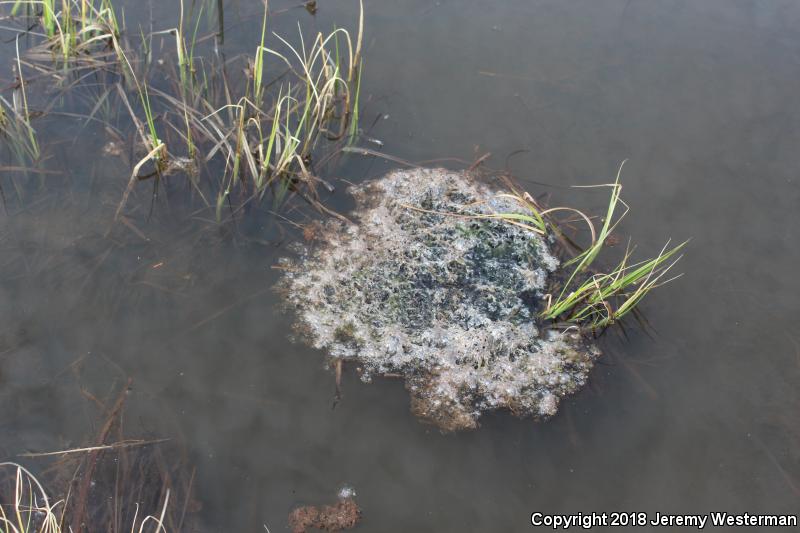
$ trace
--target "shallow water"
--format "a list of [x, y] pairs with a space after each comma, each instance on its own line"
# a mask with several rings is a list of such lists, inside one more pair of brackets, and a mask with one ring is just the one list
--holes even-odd
[[[140, 194], [134, 220], [148, 240], [110, 221], [131, 169], [121, 161], [95, 156], [105, 142], [104, 131], [66, 116], [50, 115], [37, 126], [40, 136], [60, 139], [48, 149], [47, 168], [59, 170], [0, 217], [0, 456], [81, 445], [97, 426], [95, 410], [78, 392], [82, 386], [101, 397], [129, 376], [133, 379], [126, 418], [129, 431], [175, 438], [197, 468], [196, 498], [203, 503], [199, 518], [207, 531], [284, 531], [287, 512], [296, 504], [329, 502], [343, 483], [354, 486], [364, 512], [363, 531], [528, 531], [530, 512], [642, 511], [796, 513], [800, 496], [800, 349], [796, 265], [800, 263], [799, 187], [795, 151], [800, 142], [800, 116], [795, 107], [800, 88], [800, 6], [796, 2], [570, 1], [447, 2], [414, 1], [366, 1], [365, 73], [362, 88], [363, 125], [386, 145], [362, 144], [410, 161], [461, 167], [489, 151], [493, 168], [508, 167], [534, 193], [551, 193], [550, 202], [601, 211], [607, 192], [562, 188], [610, 181], [624, 158], [624, 197], [633, 209], [618, 231], [640, 244], [640, 253], [655, 253], [666, 238], [693, 239], [680, 267], [685, 276], [647, 300], [643, 308], [655, 331], [650, 336], [637, 327], [602, 338], [604, 357], [591, 375], [589, 388], [567, 401], [555, 419], [542, 425], [500, 414], [486, 417], [478, 431], [446, 436], [412, 418], [402, 383], [384, 380], [364, 386], [351, 371], [344, 374], [342, 400], [333, 409], [335, 386], [322, 354], [288, 339], [292, 321], [270, 289], [280, 273], [271, 267], [297, 233], [268, 213], [269, 203], [235, 229], [216, 226], [211, 215], [188, 216], [178, 195], [160, 194], [148, 221], [149, 192]], [[356, 1], [322, 2], [315, 18], [299, 7], [272, 18], [273, 30], [291, 35], [298, 20], [308, 29], [356, 25]], [[224, 50], [231, 55], [254, 48], [260, 31], [259, 2], [226, 2]], [[350, 206], [343, 183], [379, 176], [397, 163], [351, 157], [326, 178], [338, 186], [326, 204], [342, 211]], [[174, 26], [178, 8], [125, 1], [129, 29], [153, 19], [157, 28]], [[11, 80], [13, 43], [0, 47], [2, 86]], [[61, 110], [80, 106], [66, 97]], [[292, 4], [272, 2], [273, 11]]]

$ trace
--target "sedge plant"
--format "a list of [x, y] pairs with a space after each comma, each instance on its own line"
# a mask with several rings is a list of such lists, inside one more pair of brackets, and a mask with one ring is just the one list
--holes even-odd
[[[633, 250], [629, 245], [621, 261], [609, 271], [599, 270], [593, 266], [598, 257], [607, 246], [610, 237], [629, 209], [621, 197], [622, 186], [620, 180], [623, 162], [613, 183], [599, 186], [611, 188], [611, 193], [602, 224], [598, 229], [587, 215], [576, 209], [567, 207], [543, 208], [528, 194], [512, 188], [512, 192], [499, 195], [520, 204], [519, 212], [496, 213], [476, 216], [480, 218], [498, 218], [512, 224], [519, 225], [542, 235], [550, 233], [562, 239], [563, 234], [551, 215], [561, 211], [568, 211], [576, 215], [586, 223], [591, 236], [591, 242], [588, 247], [563, 264], [567, 272], [566, 281], [561, 284], [557, 296], [547, 295], [545, 308], [539, 313], [542, 319], [597, 330], [611, 325], [633, 311], [650, 291], [676, 278], [667, 278], [667, 274], [682, 256], [678, 255], [688, 241], [683, 242], [673, 247], [667, 242], [656, 257], [632, 263], [631, 258]], [[617, 215], [620, 205], [624, 209]]]

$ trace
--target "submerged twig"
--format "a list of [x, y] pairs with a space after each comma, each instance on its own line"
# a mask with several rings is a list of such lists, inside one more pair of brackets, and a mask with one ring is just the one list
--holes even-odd
[[84, 453], [105, 450], [110, 450], [155, 444], [169, 441], [171, 439], [142, 440], [141, 439], [134, 439], [111, 443], [113, 444], [71, 449], [39, 453], [27, 453], [19, 454], [19, 457], [23, 457], [32, 458], [37, 457], [60, 456], [78, 453]]

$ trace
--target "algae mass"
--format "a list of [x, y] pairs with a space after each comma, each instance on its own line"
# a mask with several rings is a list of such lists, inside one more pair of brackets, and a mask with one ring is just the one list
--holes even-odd
[[520, 205], [469, 175], [435, 168], [396, 172], [351, 190], [358, 204], [353, 214], [355, 225], [332, 219], [319, 234], [318, 245], [298, 246], [298, 258], [282, 260], [286, 275], [280, 286], [299, 318], [298, 330], [314, 347], [326, 350], [332, 358], [359, 362], [365, 382], [377, 375], [401, 375], [411, 396], [412, 412], [446, 431], [474, 428], [483, 412], [506, 408], [516, 415], [544, 418], [554, 415], [562, 398], [582, 387], [599, 352], [577, 333], [541, 329], [537, 323], [537, 312], [542, 308], [549, 277], [559, 265], [546, 238], [526, 229], [485, 215], [523, 212]]

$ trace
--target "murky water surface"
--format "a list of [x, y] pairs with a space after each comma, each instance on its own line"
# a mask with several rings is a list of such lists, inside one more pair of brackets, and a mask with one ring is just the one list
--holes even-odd
[[[131, 217], [136, 230], [111, 222], [131, 166], [100, 154], [108, 139], [102, 127], [62, 113], [81, 107], [79, 99], [65, 96], [37, 126], [49, 170], [18, 198], [6, 171], [1, 177], [9, 212], [0, 216], [0, 456], [78, 446], [97, 428], [96, 410], [80, 393], [81, 386], [101, 397], [132, 377], [125, 424], [132, 433], [171, 437], [183, 445], [197, 470], [196, 494], [207, 531], [282, 531], [293, 505], [329, 501], [344, 482], [355, 487], [364, 512], [363, 531], [525, 531], [532, 511], [797, 512], [800, 495], [800, 344], [797, 266], [800, 262], [798, 147], [800, 143], [800, 6], [795, 2], [670, 1], [367, 1], [364, 75], [362, 90], [362, 126], [385, 145], [363, 144], [403, 159], [461, 168], [488, 151], [493, 168], [507, 167], [534, 193], [551, 193], [551, 202], [601, 211], [606, 192], [563, 188], [607, 182], [625, 157], [624, 195], [633, 209], [619, 230], [653, 254], [667, 237], [693, 239], [681, 269], [686, 275], [645, 302], [644, 309], [655, 330], [650, 337], [638, 327], [602, 338], [604, 355], [585, 390], [566, 402], [556, 419], [542, 425], [504, 415], [485, 416], [478, 431], [446, 436], [412, 418], [403, 386], [391, 380], [365, 385], [345, 371], [342, 401], [333, 409], [335, 385], [320, 353], [290, 340], [291, 321], [271, 288], [281, 273], [272, 267], [299, 232], [271, 213], [270, 201], [233, 225], [216, 225], [212, 214], [181, 208], [183, 188], [162, 189], [150, 208], [152, 186], [140, 183]], [[355, 27], [358, 7], [354, 0], [320, 1], [316, 17], [299, 7], [275, 15], [270, 22], [274, 31], [293, 36], [299, 21], [305, 30]], [[225, 54], [252, 53], [260, 35], [260, 1], [225, 1]], [[397, 163], [350, 157], [325, 178], [337, 186], [326, 205], [344, 211], [351, 205], [344, 186], [383, 174]], [[177, 23], [177, 3], [123, 1], [128, 28], [169, 28]], [[13, 41], [0, 47], [2, 86], [12, 82]], [[277, 12], [294, 4], [271, 2]]]

